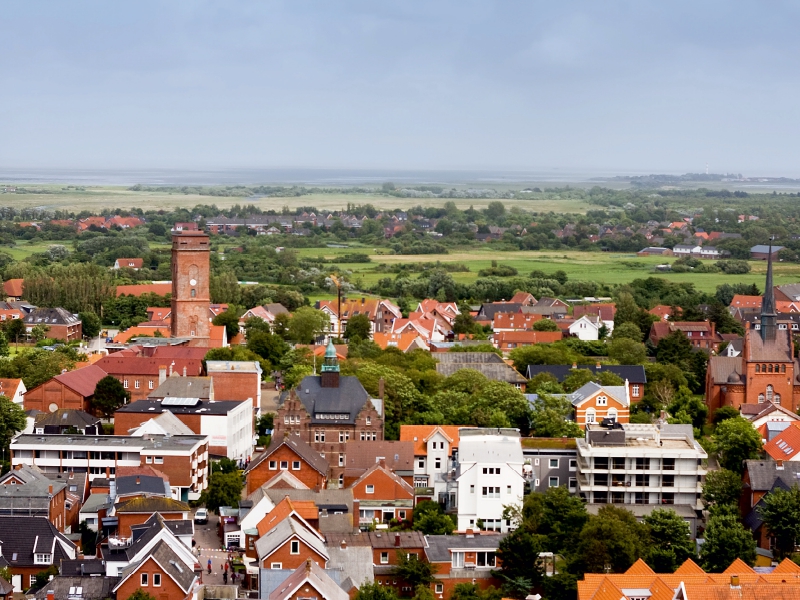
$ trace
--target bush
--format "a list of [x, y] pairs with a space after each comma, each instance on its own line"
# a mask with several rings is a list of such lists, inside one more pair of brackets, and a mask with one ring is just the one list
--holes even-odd
[[723, 272], [727, 274], [744, 274], [749, 273], [751, 269], [749, 263], [744, 260], [721, 260], [716, 262], [716, 266]]

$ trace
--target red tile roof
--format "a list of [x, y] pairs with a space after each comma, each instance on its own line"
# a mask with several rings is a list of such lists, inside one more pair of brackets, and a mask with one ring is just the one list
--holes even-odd
[[3, 283], [3, 289], [6, 296], [11, 297], [21, 297], [23, 294], [23, 289], [24, 279], [9, 279]]
[[551, 343], [561, 340], [563, 336], [561, 331], [552, 332], [544, 331], [504, 331], [494, 334], [494, 341], [497, 347], [502, 347], [511, 343], [515, 344], [530, 345], [541, 343]]
[[427, 455], [427, 450], [426, 441], [435, 430], [441, 430], [444, 435], [451, 440], [451, 448], [458, 448], [459, 442], [459, 428], [468, 427], [470, 426], [446, 425], [401, 425], [400, 432], [400, 441], [410, 441], [414, 443], [414, 456]]
[[182, 375], [185, 366], [188, 376], [197, 376], [202, 375], [202, 360], [194, 358], [170, 358], [162, 356], [156, 357], [126, 356], [118, 356], [115, 352], [101, 359], [95, 364], [106, 372], [115, 375], [134, 375], [157, 376], [159, 372], [159, 367], [166, 366], [169, 372], [171, 366], [173, 372], [177, 372]]
[[791, 460], [800, 453], [800, 428], [796, 421], [788, 427], [765, 445], [765, 450], [774, 460]]
[[117, 286], [116, 291], [116, 296], [129, 295], [138, 297], [144, 294], [151, 293], [162, 295], [171, 294], [172, 288], [172, 283], [159, 283], [157, 284], [145, 284], [123, 285]]
[[120, 268], [130, 268], [141, 269], [143, 266], [143, 258], [116, 258], [116, 264]]
[[577, 319], [584, 315], [599, 315], [603, 321], [613, 321], [616, 313], [616, 307], [614, 303], [594, 303], [596, 304], [582, 305], [576, 305], [573, 310], [573, 317]]
[[106, 371], [96, 365], [89, 365], [80, 369], [61, 374], [53, 378], [55, 380], [69, 388], [84, 397], [89, 397], [93, 395], [97, 384], [102, 378], [108, 375]]

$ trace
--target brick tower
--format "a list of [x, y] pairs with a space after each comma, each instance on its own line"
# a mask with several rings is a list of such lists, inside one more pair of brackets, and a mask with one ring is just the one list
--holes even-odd
[[207, 340], [210, 336], [209, 308], [210, 300], [209, 288], [210, 258], [209, 237], [205, 232], [186, 231], [173, 234], [171, 262], [172, 273], [171, 326], [171, 337], [193, 337]]

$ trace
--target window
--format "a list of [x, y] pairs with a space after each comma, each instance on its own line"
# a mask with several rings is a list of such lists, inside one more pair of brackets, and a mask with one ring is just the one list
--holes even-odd
[[293, 461], [292, 464], [292, 470], [299, 470], [301, 469], [301, 465], [300, 461]]
[[600, 486], [604, 486], [608, 485], [608, 473], [600, 474], [595, 473], [593, 476], [593, 481], [594, 485]]
[[617, 420], [617, 413], [618, 415], [616, 408], [611, 407], [613, 408], [609, 408], [607, 415], [607, 418], [612, 419], [615, 421]]
[[761, 365], [757, 364], [755, 366], [755, 371], [756, 373], [760, 373], [761, 371], [760, 366]]
[[286, 414], [284, 417], [284, 424], [289, 424], [289, 418]]
[[775, 394], [774, 397], [774, 403], [778, 405], [782, 404], [781, 403], [781, 395], [779, 394]]
[[344, 441], [344, 433], [345, 432], [341, 431], [339, 433], [339, 443], [343, 443]]
[[635, 485], [638, 487], [644, 487], [648, 485], [649, 479], [649, 475], [637, 474], [635, 477]]
[[464, 564], [464, 552], [452, 552], [451, 563], [452, 567], [457, 568], [463, 568]]
[[663, 461], [663, 467], [662, 465], [663, 470], [675, 470], [675, 459], [673, 458], [664, 458]]
[[424, 460], [424, 458], [419, 458], [418, 461], [418, 468], [420, 469], [424, 469], [425, 465]]
[[292, 540], [290, 544], [290, 554], [295, 555], [299, 554], [300, 550], [299, 541], [295, 540]]
[[476, 552], [476, 567], [496, 567], [496, 552]]
[[48, 553], [36, 553], [34, 559], [34, 564], [50, 564], [51, 560], [51, 555]]
[[315, 442], [325, 442], [325, 431], [323, 430], [319, 430], [315, 431]]
[[389, 557], [388, 552], [381, 552], [380, 557], [380, 564], [388, 564], [389, 560]]
[[270, 569], [282, 569], [282, 563], [278, 562], [275, 562], [270, 564]]
[[163, 464], [164, 460], [163, 457], [156, 456], [155, 458], [154, 456], [154, 463], [157, 464]]
[[599, 406], [607, 406], [607, 396], [603, 395], [601, 395], [596, 398], [596, 405]]
[[674, 504], [674, 494], [672, 493], [662, 493], [662, 504]]
[[470, 493], [473, 494], [474, 494], [475, 490], [475, 486], [474, 485], [470, 485]]
[[608, 457], [594, 457], [594, 468], [600, 470], [606, 470], [609, 468], [609, 464]]
[[140, 387], [140, 382], [137, 378], [137, 380], [135, 380], [134, 385], [135, 389], [139, 389]]
[[151, 456], [146, 456], [146, 464], [152, 464], [153, 460], [153, 457]]
[[123, 386], [126, 390], [129, 386], [128, 381], [129, 380], [125, 379], [123, 381]]
[[193, 298], [197, 297], [196, 296], [196, 289], [191, 289], [190, 296]]
[[407, 514], [405, 510], [399, 510], [398, 513], [399, 519], [404, 520], [406, 519], [406, 514]]
[[442, 594], [443, 592], [443, 584], [435, 584], [435, 593], [438, 594]]
[[600, 492], [593, 492], [593, 499], [594, 503], [601, 504], [606, 504], [608, 501], [608, 494], [606, 491]]
[[485, 485], [482, 489], [482, 497], [489, 498], [500, 498], [500, 486], [492, 486], [486, 487]]
[[674, 487], [674, 475], [664, 475], [662, 479], [662, 486], [665, 487]]
[[371, 425], [371, 417], [369, 416], [367, 416], [365, 420], [366, 425]]
[[148, 385], [149, 389], [152, 390], [154, 389], [154, 382], [153, 380], [149, 380]]
[[549, 487], [553, 488], [554, 487], [558, 487], [559, 483], [559, 478], [557, 477], [549, 477]]
[[612, 457], [612, 470], [625, 470], [625, 457]]
[[287, 466], [289, 465], [288, 461], [280, 461], [280, 470], [288, 470], [289, 467]]
[[577, 479], [575, 478], [569, 478], [569, 489], [571, 490], [575, 490], [577, 487]]
[[639, 457], [635, 459], [636, 463], [635, 468], [638, 470], [646, 470], [648, 466], [649, 460], [644, 458]]
[[559, 464], [559, 459], [551, 459], [553, 458], [549, 459], [549, 466], [551, 469], [556, 468], [558, 468]]
[[591, 409], [587, 409], [585, 418], [587, 424], [591, 424], [595, 423], [596, 415], [596, 414], [595, 410], [590, 408]]
[[153, 576], [153, 586], [158, 587], [162, 586], [161, 585], [161, 574], [159, 573], [154, 573]]
[[342, 489], [343, 489], [344, 485], [344, 478], [343, 474], [340, 474], [339, 477], [338, 481], [339, 483], [339, 488]]
[[758, 403], [764, 403], [765, 399], [765, 397], [763, 393], [760, 393], [758, 396]]
[[441, 458], [436, 458], [435, 461], [435, 469], [437, 469], [437, 470], [441, 469]]
[[787, 365], [783, 364], [781, 366], [781, 373], [785, 373], [786, 371], [786, 366]]
[[374, 485], [366, 485], [366, 493], [369, 494], [374, 494]]
[[640, 386], [638, 385], [633, 385], [632, 388], [632, 395], [633, 397], [637, 397], [639, 396]]
[[345, 465], [345, 454], [341, 453], [339, 454], [338, 463], [340, 467], [346, 466]]
[[484, 467], [482, 472], [484, 473], [482, 474], [496, 475], [500, 475], [500, 468], [498, 467], [496, 468], [492, 467], [488, 468]]
[[766, 389], [766, 399], [769, 403], [773, 401], [774, 393], [774, 389], [772, 385], [768, 385]]
[[577, 460], [575, 459], [570, 459], [569, 462], [569, 470], [572, 471], [576, 470], [577, 468]]
[[34, 575], [30, 575], [29, 578], [29, 585], [32, 587], [36, 585], [36, 576]]
[[140, 583], [141, 587], [148, 586], [148, 573], [141, 573], [140, 578]]

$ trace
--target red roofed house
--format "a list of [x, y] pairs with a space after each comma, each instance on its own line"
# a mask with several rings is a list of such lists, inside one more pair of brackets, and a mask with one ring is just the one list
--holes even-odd
[[137, 217], [124, 217], [117, 215], [110, 218], [105, 222], [105, 228], [118, 227], [124, 229], [136, 227], [144, 224], [146, 222], [142, 219]]
[[800, 461], [800, 424], [793, 422], [785, 430], [781, 432], [764, 446], [766, 453], [771, 457], [777, 461]]
[[373, 334], [373, 341], [384, 350], [389, 347], [395, 347], [403, 352], [407, 352], [415, 349], [430, 350], [424, 338], [415, 331], [410, 330], [403, 333], [385, 333], [377, 332]]
[[24, 279], [19, 278], [17, 279], [9, 279], [3, 283], [3, 290], [7, 301], [18, 301], [22, 300], [23, 293]]
[[735, 294], [729, 306], [736, 308], [744, 308], [748, 307], [753, 308], [760, 308], [762, 303], [762, 297], [749, 295]]
[[577, 320], [582, 316], [587, 315], [597, 315], [611, 331], [613, 328], [613, 324], [616, 311], [616, 307], [614, 303], [594, 303], [596, 304], [580, 305], [576, 305], [573, 310], [573, 318]]
[[76, 409], [95, 414], [90, 404], [97, 382], [106, 376], [107, 372], [97, 365], [90, 365], [83, 368], [61, 374], [26, 392], [24, 396], [24, 405], [25, 411], [35, 409], [44, 412], [54, 412], [59, 409]]
[[202, 375], [203, 371], [202, 360], [194, 358], [183, 359], [179, 358], [169, 359], [138, 356], [119, 356], [115, 353], [99, 359], [95, 364], [108, 374], [117, 378], [131, 395], [131, 402], [145, 399], [174, 372], [184, 375], [194, 377]]
[[376, 523], [388, 523], [394, 520], [400, 521], [411, 520], [414, 505], [415, 489], [399, 476], [386, 468], [386, 462], [382, 459], [368, 470], [349, 487], [353, 490], [353, 499], [359, 503], [359, 524], [362, 529], [368, 529]]
[[348, 591], [343, 590], [316, 562], [309, 558], [299, 567], [294, 572], [274, 589], [268, 596], [268, 600], [298, 600], [306, 598], [313, 598], [317, 600], [349, 600]]
[[518, 303], [523, 305], [532, 306], [536, 304], [537, 300], [531, 293], [519, 291], [508, 301], [511, 303]]
[[0, 378], [0, 394], [6, 397], [13, 402], [21, 406], [23, 405], [24, 401], [23, 397], [26, 392], [26, 387], [21, 379]]
[[445, 493], [446, 483], [444, 476], [450, 469], [457, 455], [459, 442], [459, 429], [463, 426], [453, 425], [400, 425], [400, 441], [413, 442], [414, 446], [414, 486], [419, 492], [421, 488], [429, 488], [430, 495], [427, 499], [438, 500], [438, 493]]
[[668, 321], [672, 314], [672, 307], [665, 305], [657, 305], [648, 311], [649, 313], [658, 317], [662, 321]]
[[506, 313], [496, 312], [492, 322], [492, 328], [495, 333], [503, 331], [517, 331], [532, 330], [534, 323], [544, 318], [544, 315], [538, 314], [510, 313]]
[[134, 270], [140, 270], [143, 266], [143, 259], [139, 258], [118, 258], [114, 264], [113, 269], [130, 268]]
[[168, 282], [166, 283], [143, 284], [121, 285], [116, 287], [116, 296], [119, 297], [124, 295], [128, 295], [138, 297], [150, 293], [162, 296], [172, 293], [172, 284]]
[[674, 321], [665, 322], [661, 321], [652, 324], [649, 336], [650, 341], [657, 346], [659, 342], [662, 338], [666, 337], [675, 331], [681, 331], [689, 340], [695, 348], [700, 348], [716, 352], [723, 341], [720, 335], [716, 333], [714, 322], [702, 321]]
[[140, 325], [131, 327], [124, 331], [119, 333], [112, 339], [115, 344], [124, 344], [137, 337], [170, 337], [171, 332], [168, 326], [163, 326], [155, 325], [151, 326]]
[[743, 404], [739, 407], [741, 416], [748, 419], [751, 423], [760, 433], [764, 444], [777, 434], [778, 430], [783, 430], [788, 427], [793, 423], [800, 422], [800, 417], [788, 409], [778, 404], [765, 402], [761, 404]]
[[551, 332], [539, 331], [504, 331], [495, 334], [493, 337], [493, 345], [500, 350], [507, 351], [518, 347], [529, 346], [541, 343], [550, 343], [562, 340], [562, 331]]

